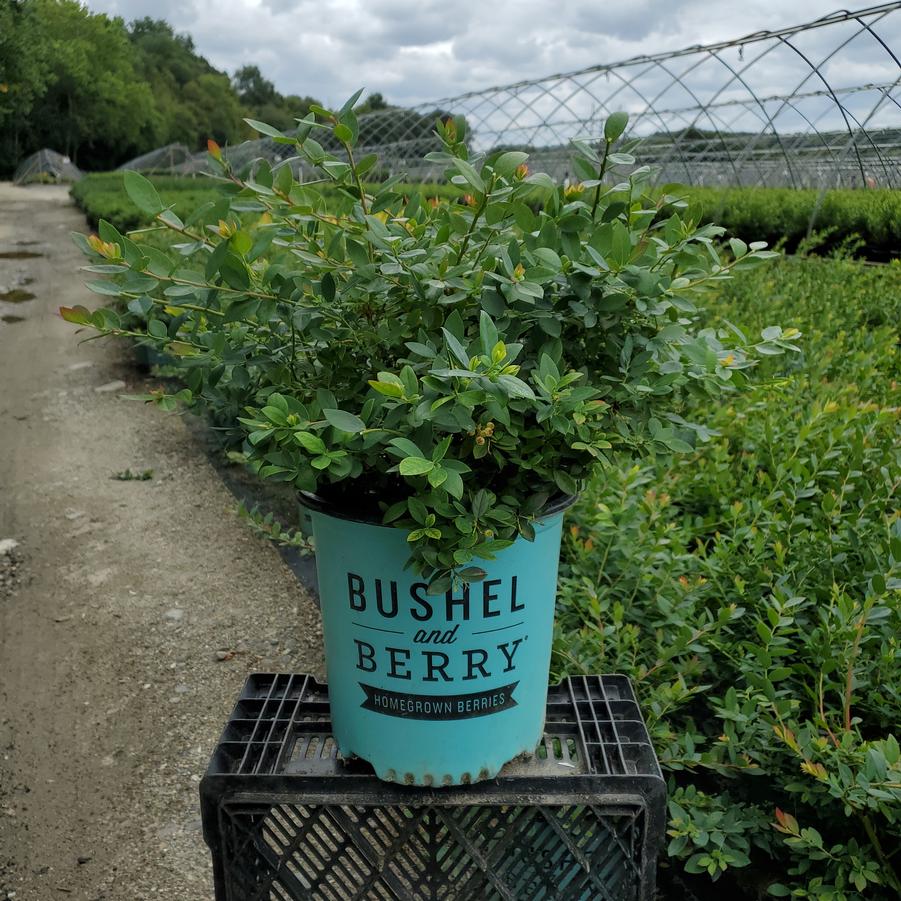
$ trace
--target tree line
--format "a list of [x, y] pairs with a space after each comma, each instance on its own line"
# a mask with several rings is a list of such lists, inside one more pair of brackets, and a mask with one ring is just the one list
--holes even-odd
[[[282, 95], [254, 64], [241, 67], [231, 76], [213, 67], [196, 49], [190, 35], [177, 34], [166, 21], [143, 17], [131, 22], [90, 11], [75, 0], [0, 0], [0, 177], [8, 177], [22, 158], [45, 146], [65, 154], [85, 170], [108, 170], [142, 153], [176, 141], [196, 150], [205, 146], [208, 137], [227, 145], [257, 136], [242, 119], [248, 116], [287, 130], [318, 101], [309, 96]], [[380, 95], [371, 94], [364, 106], [367, 111], [387, 107]]]

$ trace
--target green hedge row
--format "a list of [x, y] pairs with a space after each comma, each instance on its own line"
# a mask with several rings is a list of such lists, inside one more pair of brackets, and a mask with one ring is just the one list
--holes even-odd
[[[96, 228], [100, 219], [106, 220], [123, 232], [147, 225], [149, 220], [130, 200], [125, 191], [122, 172], [88, 174], [73, 185], [70, 192], [76, 203], [84, 212], [92, 227]], [[184, 218], [200, 205], [217, 198], [218, 193], [214, 184], [203, 178], [184, 178], [168, 176], [156, 176], [152, 179], [165, 203], [172, 203], [177, 214]]]
[[[101, 218], [109, 222], [122, 232], [146, 226], [149, 222], [149, 217], [137, 209], [125, 192], [122, 172], [90, 173], [72, 186], [71, 194], [80, 208], [84, 211], [92, 227], [96, 228]], [[152, 176], [151, 180], [165, 203], [172, 204], [175, 212], [183, 219], [202, 204], [217, 200], [220, 196], [215, 182], [203, 177]], [[426, 184], [410, 184], [409, 191], [419, 191], [429, 198], [454, 199], [460, 196], [460, 191], [452, 185]], [[323, 193], [336, 193], [330, 186], [323, 186]]]
[[[685, 188], [669, 187], [670, 193], [687, 195], [699, 218], [721, 224], [733, 234], [747, 241], [762, 240], [791, 252], [807, 247], [821, 253], [839, 248], [869, 259], [886, 260], [897, 255], [901, 240], [901, 192], [885, 189], [820, 191], [783, 188]], [[124, 231], [147, 225], [147, 219], [131, 202], [124, 191], [121, 172], [90, 174], [72, 186], [72, 195], [93, 226], [102, 218]], [[217, 197], [215, 184], [202, 177], [153, 176], [152, 180], [164, 201], [173, 204], [176, 213], [183, 218], [198, 206]], [[411, 185], [410, 191], [420, 190], [425, 196], [452, 199], [461, 196], [458, 188], [447, 184]]]
[[773, 320], [801, 330], [801, 355], [773, 359], [759, 371], [760, 387], [724, 403], [698, 398], [678, 412], [709, 429], [709, 437], [694, 453], [655, 461], [614, 463], [594, 480], [568, 515], [557, 600], [554, 675], [623, 671], [636, 686], [662, 766], [669, 780], [668, 866], [661, 867], [661, 897], [760, 901], [767, 896], [827, 901], [887, 901], [901, 897], [898, 868], [901, 845], [901, 679], [901, 525], [897, 496], [901, 481], [901, 346], [901, 265], [869, 266], [858, 261], [787, 257], [772, 266], [738, 274], [709, 305], [712, 326], [727, 320], [754, 336]]
[[901, 192], [889, 189], [820, 191], [788, 188], [691, 188], [686, 192], [702, 218], [721, 224], [733, 234], [746, 240], [766, 240], [773, 245], [782, 244], [788, 252], [795, 252], [811, 236], [811, 243], [819, 252], [849, 245], [856, 255], [872, 259], [885, 260], [897, 256], [901, 242]]

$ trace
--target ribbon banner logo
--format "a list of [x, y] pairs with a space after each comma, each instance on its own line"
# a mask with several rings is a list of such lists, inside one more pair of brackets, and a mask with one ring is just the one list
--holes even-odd
[[358, 683], [367, 696], [360, 706], [364, 709], [385, 715], [408, 719], [425, 720], [450, 720], [465, 719], [493, 714], [518, 706], [512, 694], [518, 685], [518, 681], [506, 685], [478, 692], [452, 695], [421, 695], [398, 692], [380, 688], [362, 683]]

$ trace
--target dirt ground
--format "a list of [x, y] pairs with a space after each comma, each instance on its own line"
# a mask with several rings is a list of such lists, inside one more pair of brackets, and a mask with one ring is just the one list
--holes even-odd
[[[7, 291], [33, 293], [35, 298], [0, 306], [0, 901], [212, 899], [210, 862], [200, 829], [198, 787], [206, 762], [248, 671], [323, 671], [318, 613], [274, 548], [256, 538], [234, 514], [235, 502], [181, 418], [121, 397], [148, 388], [122, 348], [99, 340], [80, 345], [74, 328], [56, 316], [57, 306], [100, 301], [82, 286], [81, 259], [68, 234], [87, 227], [62, 186], [18, 188], [0, 183], [0, 298]], [[121, 481], [112, 477], [125, 469], [154, 471], [147, 481]]]

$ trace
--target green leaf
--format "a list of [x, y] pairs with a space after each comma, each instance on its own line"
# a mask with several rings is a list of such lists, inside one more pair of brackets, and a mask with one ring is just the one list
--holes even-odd
[[595, 175], [600, 164], [600, 159], [596, 151], [593, 147], [581, 140], [573, 140], [572, 143], [581, 156], [595, 164], [594, 167], [589, 169]]
[[498, 377], [498, 384], [510, 397], [534, 400], [535, 396], [534, 392], [529, 385], [517, 377], [508, 375], [502, 375]]
[[629, 117], [625, 112], [620, 111], [612, 113], [605, 122], [604, 131], [604, 136], [606, 141], [611, 143], [617, 140], [623, 133], [628, 123]]
[[256, 131], [262, 134], [272, 137], [284, 137], [285, 135], [279, 130], [267, 124], [251, 118], [244, 118], [244, 121]]
[[464, 486], [462, 478], [458, 472], [446, 469], [447, 477], [443, 484], [444, 490], [449, 494], [459, 500], [463, 497]]
[[413, 476], [422, 475], [430, 472], [436, 466], [433, 462], [422, 457], [415, 457], [411, 456], [403, 459], [398, 467], [402, 476]]
[[427, 359], [433, 359], [436, 355], [436, 351], [426, 345], [419, 342], [406, 342], [406, 347], [414, 353]]
[[387, 524], [392, 522], [404, 515], [407, 511], [407, 506], [406, 501], [401, 500], [388, 507], [383, 516], [383, 522]]
[[442, 328], [442, 332], [444, 336], [446, 345], [465, 369], [468, 369], [469, 363], [469, 359], [466, 350], [458, 339], [446, 328]]
[[529, 154], [521, 151], [508, 151], [500, 155], [495, 161], [493, 167], [496, 173], [502, 177], [506, 178], [512, 176], [516, 169], [528, 159]]
[[533, 252], [535, 257], [546, 267], [556, 272], [561, 271], [563, 266], [562, 260], [554, 250], [544, 247], [538, 247]]
[[334, 409], [325, 409], [323, 413], [324, 418], [333, 426], [341, 431], [356, 434], [364, 430], [366, 426], [362, 419], [351, 413], [342, 410]]
[[307, 432], [297, 432], [294, 436], [296, 441], [306, 450], [311, 453], [320, 454], [325, 454], [327, 449], [322, 439], [317, 436]]
[[490, 357], [493, 349], [498, 341], [498, 331], [489, 314], [483, 310], [480, 313], [480, 335], [482, 350], [484, 354]]
[[703, 872], [706, 867], [706, 863], [709, 859], [707, 855], [699, 853], [689, 858], [689, 859], [684, 866], [687, 872], [695, 874]]
[[130, 199], [141, 211], [155, 216], [163, 209], [163, 205], [155, 188], [149, 180], [138, 172], [133, 170], [126, 170], [123, 175], [125, 189]]
[[431, 456], [433, 461], [437, 463], [441, 462], [445, 457], [450, 447], [452, 440], [451, 436], [447, 436], [440, 441], [433, 451]]
[[485, 193], [486, 187], [484, 182], [473, 166], [465, 160], [458, 158], [454, 158], [452, 164], [460, 173], [467, 182], [479, 193]]
[[159, 214], [159, 219], [175, 229], [184, 229], [184, 222], [170, 209], [164, 209]]
[[268, 420], [276, 425], [283, 426], [287, 426], [287, 411], [278, 405], [270, 397], [270, 404], [262, 408], [261, 413]]
[[114, 282], [108, 281], [91, 281], [85, 285], [94, 293], [107, 296], [118, 296], [122, 293], [124, 289]]
[[440, 595], [445, 593], [451, 589], [452, 585], [452, 580], [450, 574], [443, 574], [434, 577], [428, 584], [427, 593], [430, 595]]
[[536, 226], [536, 217], [530, 208], [525, 203], [515, 203], [512, 208], [513, 217], [517, 225], [523, 232], [528, 233], [532, 232]]
[[528, 515], [537, 513], [544, 508], [548, 500], [549, 496], [548, 492], [544, 491], [529, 496], [522, 505], [522, 512]]
[[569, 496], [574, 496], [578, 494], [578, 484], [569, 474], [560, 470], [554, 471], [554, 481], [563, 493]]
[[357, 164], [357, 171], [360, 176], [364, 175], [367, 172], [378, 162], [379, 157], [375, 152], [362, 157]]
[[79, 305], [74, 307], [60, 307], [59, 310], [61, 316], [64, 320], [74, 324], [85, 325], [90, 323], [91, 319], [91, 313], [84, 307]]
[[275, 190], [284, 195], [288, 195], [294, 182], [292, 170], [290, 164], [284, 163], [276, 171], [275, 169], [273, 186]]
[[336, 286], [334, 278], [331, 272], [325, 272], [321, 278], [320, 287], [321, 293], [324, 299], [329, 303], [334, 301], [336, 294]]
[[128, 310], [140, 316], [146, 316], [153, 306], [152, 298], [144, 296], [145, 297], [133, 298], [127, 305]]
[[165, 324], [161, 320], [153, 319], [147, 323], [147, 332], [152, 336], [158, 338], [168, 338], [168, 331]]
[[417, 445], [409, 439], [402, 437], [398, 437], [391, 440], [389, 444], [402, 452], [406, 457], [424, 457], [423, 453]]
[[353, 109], [362, 94], [364, 89], [360, 88], [346, 100], [337, 113], [337, 118], [341, 119], [343, 115]]
[[397, 398], [403, 397], [404, 391], [403, 387], [397, 384], [373, 380], [369, 380], [368, 383], [372, 388], [383, 395], [390, 397]]
[[692, 445], [681, 439], [675, 436], [667, 438], [664, 442], [668, 448], [678, 453], [689, 453], [695, 450]]
[[251, 249], [253, 245], [253, 239], [248, 233], [242, 230], [237, 232], [231, 237], [230, 242], [233, 249], [238, 253], [245, 256]]
[[413, 397], [417, 395], [419, 386], [415, 372], [409, 365], [405, 365], [401, 370], [400, 377], [402, 383], [405, 396], [409, 398]]
[[428, 511], [425, 505], [416, 497], [411, 497], [407, 499], [407, 506], [414, 520], [421, 524], [425, 524], [428, 516]]
[[609, 261], [614, 263], [619, 266], [623, 266], [628, 262], [632, 252], [631, 236], [628, 228], [621, 221], [617, 220], [612, 223], [611, 242], [611, 247], [609, 255]]
[[524, 179], [524, 183], [537, 186], [547, 190], [556, 190], [557, 184], [547, 173], [541, 172], [529, 175]]

